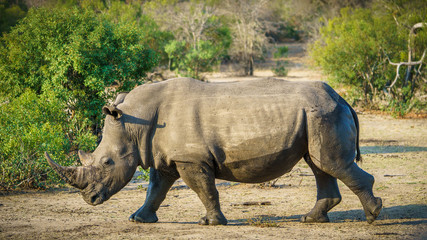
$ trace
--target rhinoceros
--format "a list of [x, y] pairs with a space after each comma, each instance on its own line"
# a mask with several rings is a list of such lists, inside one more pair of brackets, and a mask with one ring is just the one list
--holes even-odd
[[174, 182], [180, 177], [197, 194], [206, 209], [206, 215], [198, 221], [203, 225], [225, 225], [227, 221], [220, 209], [219, 195], [215, 183], [215, 179], [247, 183], [260, 183], [274, 179], [288, 172], [303, 158], [314, 173], [317, 186], [317, 201], [313, 209], [301, 218], [301, 222], [329, 222], [327, 213], [342, 200], [337, 183], [338, 178], [360, 198], [368, 223], [374, 222], [382, 208], [381, 198], [373, 196], [374, 177], [357, 166], [356, 162], [360, 159], [359, 138], [359, 125], [356, 113], [343, 98], [324, 82], [303, 82], [287, 81], [270, 78], [243, 82], [221, 83], [208, 83], [188, 78], [178, 78], [157, 83], [141, 85], [128, 93], [121, 93], [112, 105], [103, 107], [103, 111], [106, 115], [102, 140], [93, 153], [78, 152], [83, 166], [66, 167], [58, 165], [45, 153], [49, 164], [69, 184], [79, 189], [84, 200], [91, 205], [101, 204], [125, 186], [132, 178], [138, 166], [151, 171], [145, 202], [128, 220], [136, 222], [151, 223], [159, 221], [156, 212]]

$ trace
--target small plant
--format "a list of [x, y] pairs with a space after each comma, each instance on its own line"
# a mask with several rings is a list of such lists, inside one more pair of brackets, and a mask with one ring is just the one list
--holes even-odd
[[287, 76], [288, 72], [288, 68], [287, 70], [286, 67], [285, 68], [287, 62], [285, 61], [276, 61], [276, 65], [275, 67], [271, 69], [274, 75], [274, 76], [283, 77]]
[[143, 179], [143, 180], [148, 182], [150, 178], [150, 171], [149, 169], [145, 170], [140, 167], [138, 167], [138, 170], [143, 173], [136, 178], [139, 179]]

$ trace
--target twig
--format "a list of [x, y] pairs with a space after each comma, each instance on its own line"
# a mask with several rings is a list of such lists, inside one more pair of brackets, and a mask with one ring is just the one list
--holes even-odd
[[234, 206], [238, 206], [240, 205], [245, 206], [262, 205], [272, 205], [270, 201], [247, 201], [249, 202], [237, 203], [233, 203], [230, 205]]

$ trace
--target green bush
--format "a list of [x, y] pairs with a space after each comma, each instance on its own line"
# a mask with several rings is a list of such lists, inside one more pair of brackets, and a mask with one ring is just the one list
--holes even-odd
[[275, 77], [276, 76], [283, 77], [287, 76], [288, 72], [288, 69], [286, 69], [286, 61], [276, 61], [276, 65], [275, 67], [271, 69]]
[[168, 55], [171, 62], [171, 69], [175, 70], [179, 73], [189, 77], [199, 78], [201, 72], [212, 71], [212, 66], [217, 63], [219, 59], [218, 46], [210, 41], [200, 41], [197, 49], [192, 47], [185, 41], [181, 41], [173, 40], [168, 43], [165, 47], [165, 51]]
[[276, 50], [273, 55], [275, 57], [273, 58], [278, 58], [287, 57], [288, 53], [288, 49], [289, 50], [287, 46], [280, 46], [282, 47], [277, 47]]
[[185, 76], [192, 77], [197, 79], [200, 78], [200, 73], [204, 72], [211, 71], [213, 66], [217, 65], [221, 59], [226, 53], [231, 44], [231, 34], [229, 28], [223, 25], [218, 17], [213, 16], [208, 19], [208, 26], [203, 31], [201, 39], [193, 40], [188, 39], [182, 40], [170, 40], [165, 46], [165, 51], [169, 59], [169, 66], [171, 70], [175, 70], [176, 72]]
[[19, 19], [23, 18], [26, 14], [26, 10], [27, 10], [26, 6], [21, 2], [23, 1], [10, 1], [0, 0], [0, 36], [5, 32], [9, 31], [11, 27], [15, 25]]
[[43, 151], [49, 151], [59, 164], [69, 165], [77, 162], [76, 149], [93, 150], [102, 128], [102, 106], [119, 91], [127, 91], [142, 83], [146, 72], [152, 69], [158, 62], [157, 54], [149, 47], [145, 35], [149, 30], [137, 27], [134, 23], [119, 22], [113, 23], [103, 15], [97, 15], [92, 11], [75, 8], [69, 9], [56, 9], [34, 8], [29, 11], [27, 16], [0, 39], [0, 143], [0, 162], [2, 174], [0, 185], [2, 189], [25, 188], [39, 188], [51, 183], [58, 183], [59, 179], [56, 174], [47, 174], [50, 170], [43, 156]]
[[0, 50], [0, 94], [13, 98], [18, 96], [27, 89], [32, 89], [38, 94], [42, 94], [51, 99], [58, 99], [63, 103], [72, 116], [78, 118], [80, 123], [87, 122], [94, 132], [99, 132], [102, 118], [101, 109], [106, 100], [112, 98], [117, 91], [128, 91], [143, 81], [142, 77], [157, 64], [157, 56], [154, 51], [147, 47], [143, 32], [133, 24], [114, 24], [91, 11], [87, 11], [75, 8], [67, 10], [63, 9], [49, 9], [39, 8], [30, 10], [27, 16], [9, 33], [2, 38], [2, 46]]
[[[373, 9], [342, 9], [340, 16], [328, 21], [328, 24], [320, 29], [320, 38], [310, 46], [310, 53], [314, 61], [329, 77], [332, 84], [339, 84], [350, 85], [358, 89], [360, 102], [365, 106], [378, 108], [385, 99], [390, 109], [396, 109], [401, 112], [403, 108], [415, 105], [406, 102], [414, 100], [414, 91], [421, 90], [422, 80], [398, 83], [391, 91], [389, 95], [384, 93], [387, 88], [396, 76], [396, 67], [389, 64], [388, 57], [394, 62], [408, 62], [408, 40], [409, 30], [406, 26], [412, 26], [416, 23], [425, 21], [425, 15], [427, 11], [422, 1], [403, 1], [397, 2], [387, 1], [380, 4], [374, 5]], [[412, 61], [416, 61], [424, 50], [427, 43], [427, 32], [424, 28], [418, 32], [411, 46], [414, 50]], [[407, 67], [403, 66], [400, 70], [400, 79], [404, 79]], [[411, 74], [416, 75], [413, 69]]]
[[57, 183], [61, 181], [48, 165], [43, 155], [45, 151], [52, 153], [52, 155], [60, 164], [69, 165], [73, 163], [77, 159], [74, 155], [69, 153], [75, 143], [77, 146], [82, 145], [87, 149], [93, 149], [96, 143], [96, 138], [84, 138], [88, 133], [82, 133], [78, 136], [79, 140], [74, 143], [70, 141], [69, 136], [67, 118], [61, 103], [50, 100], [37, 96], [34, 91], [27, 91], [19, 97], [9, 102], [0, 103], [0, 143], [0, 167], [1, 171], [0, 188], [3, 189], [26, 188], [41, 188], [46, 186], [46, 184]]
[[393, 66], [389, 66], [383, 53], [383, 49], [388, 49], [394, 51], [404, 47], [402, 40], [395, 36], [394, 39], [386, 32], [397, 33], [396, 27], [390, 16], [375, 16], [371, 9], [357, 9], [352, 11], [347, 8], [341, 11], [341, 16], [333, 19], [326, 26], [321, 29], [321, 39], [315, 42], [311, 49], [311, 54], [316, 63], [329, 75], [331, 80], [340, 83], [353, 85], [363, 90], [365, 102], [369, 102], [379, 90], [385, 87], [388, 78], [392, 77]]
[[[276, 61], [276, 66], [271, 69], [275, 77], [276, 76], [285, 77], [288, 73], [288, 69], [286, 68], [287, 62], [288, 61]], [[280, 47], [276, 47], [274, 54], [273, 52], [273, 57], [277, 59], [278, 58], [282, 58], [287, 57], [288, 53], [288, 47], [286, 46], [282, 46]]]

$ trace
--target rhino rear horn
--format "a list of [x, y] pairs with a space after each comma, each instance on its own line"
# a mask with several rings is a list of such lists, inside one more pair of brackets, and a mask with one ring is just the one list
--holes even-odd
[[87, 153], [81, 150], [79, 150], [78, 153], [79, 158], [81, 163], [82, 163], [83, 166], [89, 166], [93, 163], [93, 159], [91, 154], [89, 153]]
[[78, 189], [82, 189], [86, 188], [88, 184], [87, 177], [90, 173], [90, 169], [87, 167], [64, 167], [58, 164], [50, 158], [49, 154], [45, 151], [45, 156], [50, 166], [59, 174], [62, 179], [72, 186], [78, 188]]

